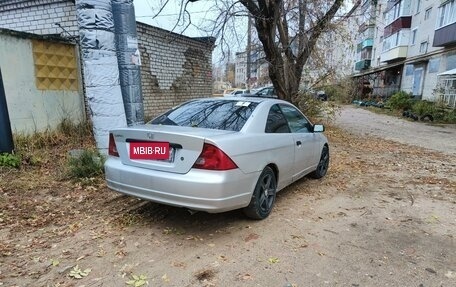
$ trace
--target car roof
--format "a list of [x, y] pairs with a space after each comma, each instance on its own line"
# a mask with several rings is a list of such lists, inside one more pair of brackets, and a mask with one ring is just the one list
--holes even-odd
[[261, 97], [253, 95], [248, 95], [248, 96], [228, 97], [222, 97], [206, 98], [196, 99], [199, 100], [214, 100], [233, 101], [242, 101], [259, 103], [268, 101], [269, 102], [286, 103], [290, 103], [288, 102], [280, 99], [269, 97]]

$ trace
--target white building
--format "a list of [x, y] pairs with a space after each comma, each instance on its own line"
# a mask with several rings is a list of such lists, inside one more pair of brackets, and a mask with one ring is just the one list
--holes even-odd
[[[367, 91], [374, 96], [389, 96], [400, 90], [409, 92], [417, 98], [434, 101], [439, 99], [440, 95], [436, 91], [440, 82], [451, 86], [453, 82], [446, 80], [452, 74], [451, 70], [456, 69], [456, 0], [398, 0], [382, 1], [364, 0], [360, 8], [360, 14], [372, 16], [370, 19], [366, 19], [369, 29], [373, 28], [374, 33], [371, 39], [372, 33], [362, 33], [364, 25], [359, 27], [358, 34], [358, 51], [365, 54], [356, 62], [354, 77], [360, 82], [360, 87], [369, 82], [372, 89]], [[449, 105], [455, 106], [454, 95], [446, 98]], [[366, 91], [359, 91], [366, 96]]]
[[250, 54], [250, 75], [248, 78], [247, 71], [247, 51], [239, 52], [235, 53], [235, 86], [239, 88], [241, 87], [243, 88], [248, 86], [247, 83], [249, 80], [249, 86], [252, 87], [264, 86], [265, 84], [270, 83], [268, 75], [268, 66], [265, 60], [264, 52], [260, 46], [256, 46], [251, 49]]
[[246, 86], [247, 78], [247, 52], [243, 51], [245, 52], [237, 52], [235, 55], [235, 87], [244, 87]]

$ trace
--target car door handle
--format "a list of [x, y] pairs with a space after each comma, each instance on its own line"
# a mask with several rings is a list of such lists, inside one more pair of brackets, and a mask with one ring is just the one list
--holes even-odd
[[301, 141], [297, 141], [296, 144], [297, 146], [301, 146], [302, 144], [302, 142]]

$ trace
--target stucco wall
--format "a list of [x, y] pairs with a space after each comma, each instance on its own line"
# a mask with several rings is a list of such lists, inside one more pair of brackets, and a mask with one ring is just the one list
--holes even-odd
[[55, 128], [65, 118], [71, 119], [76, 122], [84, 119], [82, 94], [78, 91], [60, 90], [38, 90], [35, 83], [35, 71], [31, 40], [3, 33], [0, 33], [0, 66], [2, 70], [5, 92], [11, 123], [12, 132], [23, 133], [31, 133]]
[[[456, 67], [456, 47], [443, 52], [439, 50], [433, 54], [423, 59], [421, 58], [415, 61], [411, 60], [406, 62], [404, 66], [401, 89], [407, 92], [412, 92], [413, 88], [414, 80], [413, 74], [407, 74], [407, 66], [410, 65], [413, 69], [413, 71], [418, 68], [423, 68], [422, 87], [422, 94], [421, 98], [424, 100], [435, 101], [436, 97], [435, 89], [437, 88], [439, 78], [438, 74], [452, 69]], [[431, 70], [431, 62], [433, 62], [433, 66]]]

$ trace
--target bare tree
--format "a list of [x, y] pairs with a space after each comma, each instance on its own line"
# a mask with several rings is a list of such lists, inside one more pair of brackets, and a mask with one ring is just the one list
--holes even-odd
[[[232, 23], [240, 17], [249, 17], [253, 19], [253, 25], [264, 50], [265, 59], [268, 63], [269, 77], [275, 88], [279, 98], [292, 102], [296, 102], [303, 69], [316, 46], [318, 38], [336, 23], [353, 12], [360, 2], [356, 0], [354, 5], [352, 0], [215, 0], [214, 10], [219, 14], [212, 27], [213, 36], [217, 36], [220, 45], [227, 43], [226, 32], [237, 33]], [[339, 9], [344, 5], [344, 1], [353, 6], [351, 10], [345, 15], [338, 14]], [[203, 0], [180, 0], [185, 12], [190, 2], [205, 1]]]

